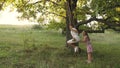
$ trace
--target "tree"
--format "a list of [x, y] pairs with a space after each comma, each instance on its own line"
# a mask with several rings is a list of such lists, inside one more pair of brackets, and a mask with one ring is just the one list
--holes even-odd
[[1, 1], [0, 2], [0, 10], [1, 10], [5, 2], [3, 0]]
[[89, 32], [103, 32], [107, 29], [112, 29], [116, 31], [120, 31], [120, 0], [88, 0], [40, 0], [36, 1], [32, 0], [2, 0], [1, 3], [4, 4], [6, 2], [12, 3], [12, 4], [16, 9], [17, 7], [17, 11], [22, 14], [20, 18], [25, 19], [32, 20], [36, 21], [41, 22], [47, 19], [49, 20], [52, 19], [57, 18], [61, 19], [61, 22], [64, 18], [66, 21], [66, 41], [71, 38], [70, 32], [69, 31], [68, 24], [71, 23], [80, 30], [85, 30]]
[[91, 17], [87, 20], [86, 20], [79, 22], [78, 27], [83, 24], [86, 24], [92, 21], [97, 21], [98, 23], [97, 24], [99, 27], [99, 31], [104, 32], [105, 29], [112, 29], [116, 31], [120, 31], [120, 13], [119, 8], [120, 10], [120, 3], [119, 5], [120, 0], [113, 0], [115, 1], [111, 0], [103, 0], [105, 1], [97, 0], [91, 0], [91, 2], [89, 2], [89, 4], [84, 5], [82, 9], [83, 10], [84, 9], [85, 10], [86, 9], [88, 11], [85, 11], [85, 14], [89, 15]]
[[6, 7], [10, 5], [12, 5], [10, 4], [14, 2], [14, 0], [0, 0], [0, 10], [4, 10], [5, 8]]

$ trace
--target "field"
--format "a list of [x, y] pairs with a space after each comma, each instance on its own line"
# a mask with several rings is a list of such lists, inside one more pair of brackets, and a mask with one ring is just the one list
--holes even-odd
[[27, 27], [9, 26], [0, 26], [0, 68], [120, 68], [120, 33], [117, 33], [113, 31], [107, 31], [103, 34], [104, 33], [100, 33], [94, 34], [95, 33], [90, 34], [89, 33], [94, 50], [93, 53], [93, 62], [90, 64], [86, 64], [85, 61], [87, 59], [86, 48], [85, 44], [81, 43], [78, 45], [81, 47], [82, 51], [78, 56], [74, 56], [74, 55], [71, 51], [71, 50], [65, 47], [65, 36], [61, 35], [60, 32], [51, 30], [34, 30]]

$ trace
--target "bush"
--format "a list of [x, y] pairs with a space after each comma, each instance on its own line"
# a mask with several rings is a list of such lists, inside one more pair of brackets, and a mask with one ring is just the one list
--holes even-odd
[[60, 22], [58, 22], [54, 20], [50, 21], [48, 25], [46, 26], [48, 26], [47, 29], [56, 29], [57, 30], [62, 29], [63, 30], [66, 26], [65, 22], [64, 21]]
[[33, 24], [32, 29], [36, 29], [40, 30], [43, 29], [41, 25], [34, 25]]

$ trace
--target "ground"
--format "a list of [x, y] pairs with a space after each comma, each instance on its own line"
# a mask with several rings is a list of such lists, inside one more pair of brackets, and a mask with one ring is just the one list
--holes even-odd
[[[71, 50], [65, 47], [65, 36], [61, 35], [58, 31], [48, 30], [35, 30], [27, 27], [5, 26], [0, 26], [0, 68], [120, 68], [120, 64], [119, 66], [120, 60], [120, 54], [119, 56], [120, 48], [119, 42], [120, 38], [120, 33], [117, 33], [113, 31], [109, 30], [104, 33], [100, 33], [94, 34], [95, 33], [90, 34], [89, 33], [94, 50], [93, 53], [93, 62], [90, 64], [86, 64], [85, 61], [87, 59], [86, 48], [85, 44], [81, 43], [78, 45], [81, 47], [82, 51], [78, 56], [75, 56]], [[80, 36], [82, 39], [81, 35]]]

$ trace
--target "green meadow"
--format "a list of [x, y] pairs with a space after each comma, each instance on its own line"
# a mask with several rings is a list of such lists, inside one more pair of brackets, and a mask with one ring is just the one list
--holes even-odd
[[[31, 29], [30, 27], [26, 26], [7, 26], [1, 25], [0, 28], [0, 68], [120, 68], [120, 33], [109, 30], [104, 33], [93, 33], [89, 34], [91, 39], [92, 44], [94, 49], [93, 52], [93, 61], [90, 65], [85, 62], [87, 59], [86, 47], [84, 43], [80, 43], [79, 46], [80, 48], [81, 46], [82, 51], [79, 55], [75, 56], [73, 52], [69, 49], [65, 47], [65, 36], [60, 33], [59, 31], [53, 30], [48, 30], [42, 29], [44, 30], [39, 30]], [[81, 34], [80, 37], [81, 38], [82, 38]]]

